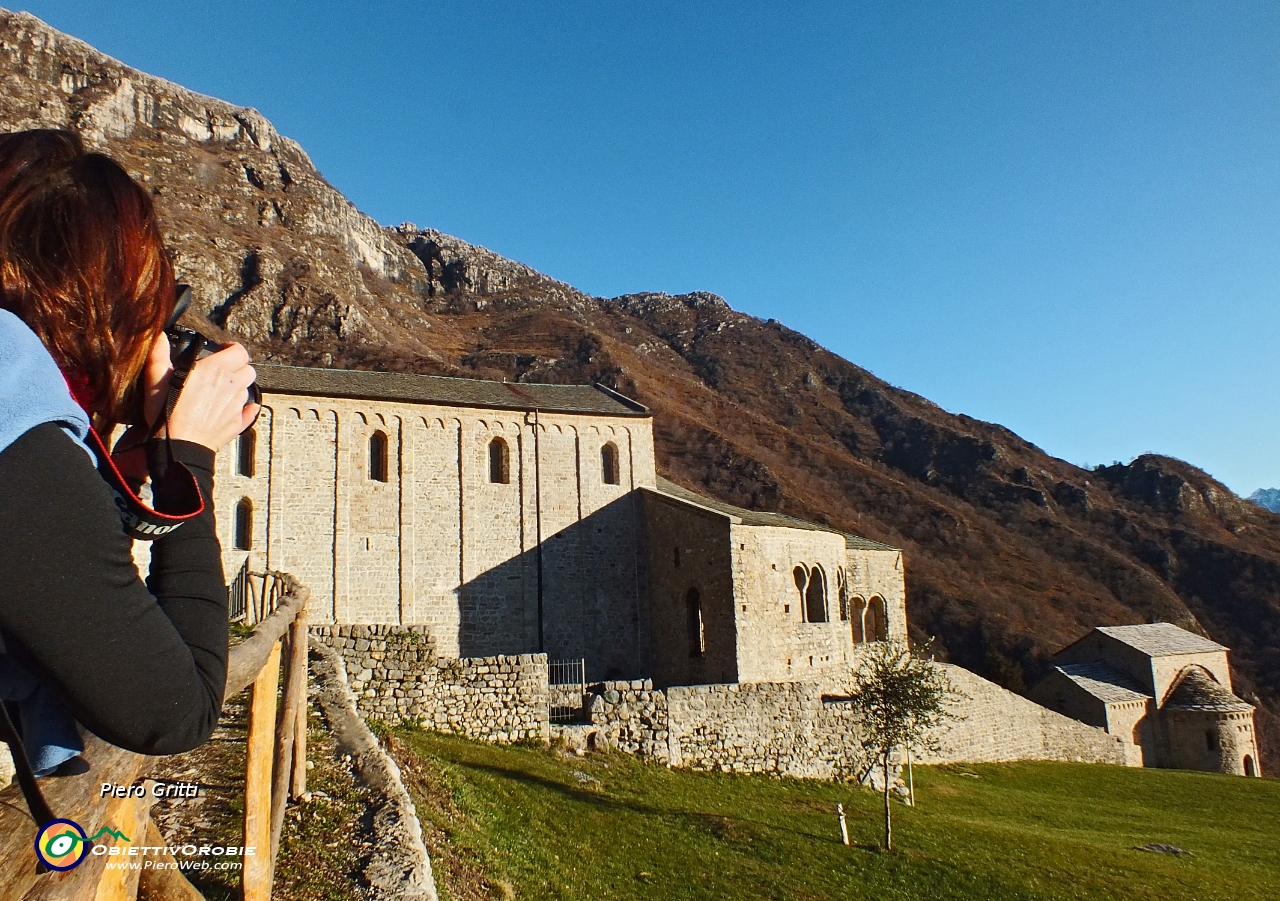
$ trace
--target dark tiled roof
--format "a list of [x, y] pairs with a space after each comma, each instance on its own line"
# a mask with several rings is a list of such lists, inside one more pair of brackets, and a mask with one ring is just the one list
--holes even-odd
[[738, 518], [746, 525], [782, 527], [824, 532], [842, 535], [845, 539], [847, 548], [854, 549], [895, 551], [900, 549], [868, 539], [783, 514], [747, 510], [716, 499], [702, 496], [661, 477], [657, 477], [657, 489], [660, 493], [713, 510], [720, 513]]
[[525, 384], [402, 373], [391, 373], [260, 364], [255, 366], [263, 392], [431, 404], [478, 408], [638, 417], [651, 415], [646, 407], [602, 386]]
[[1097, 631], [1126, 644], [1152, 657], [1159, 657], [1195, 653], [1203, 653], [1228, 650], [1224, 646], [1170, 623], [1153, 623], [1137, 625], [1097, 627]]
[[1246, 712], [1254, 709], [1251, 705], [1237, 697], [1216, 681], [1206, 671], [1199, 667], [1190, 667], [1164, 703], [1163, 709], [1205, 712]]
[[1150, 697], [1135, 683], [1127, 677], [1102, 663], [1074, 663], [1058, 665], [1055, 669], [1091, 695], [1106, 703], [1113, 703], [1143, 700]]

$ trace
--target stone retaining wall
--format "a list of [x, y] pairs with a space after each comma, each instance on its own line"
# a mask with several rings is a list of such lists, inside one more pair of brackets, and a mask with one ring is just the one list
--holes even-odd
[[941, 737], [942, 751], [922, 758], [921, 763], [996, 762], [1018, 760], [1051, 760], [1126, 764], [1124, 744], [1121, 738], [1052, 711], [980, 677], [958, 666], [947, 664], [945, 668], [953, 686], [964, 696], [956, 705], [963, 718], [952, 720]]
[[416, 721], [424, 727], [481, 740], [508, 743], [524, 740], [549, 741], [547, 656], [529, 655], [442, 659], [435, 656], [434, 643], [424, 627], [385, 625], [318, 625], [310, 628], [311, 637], [333, 648], [341, 655], [361, 714], [391, 724]]
[[[549, 705], [580, 707], [586, 723], [555, 731], [559, 735], [689, 769], [774, 774], [808, 778], [864, 778], [869, 767], [859, 748], [858, 724], [845, 698], [848, 686], [800, 682], [745, 683], [654, 688], [650, 680], [590, 684], [583, 699], [577, 686], [549, 686], [545, 654], [440, 660], [424, 628], [377, 625], [312, 626], [311, 635], [341, 653], [362, 714], [391, 723], [413, 721], [431, 729], [499, 743], [550, 739]], [[942, 752], [920, 758], [921, 763], [993, 762], [1025, 759], [1125, 763], [1120, 739], [1043, 708], [963, 669], [947, 665], [947, 672], [963, 696], [956, 702], [962, 718], [951, 721], [941, 738]]]

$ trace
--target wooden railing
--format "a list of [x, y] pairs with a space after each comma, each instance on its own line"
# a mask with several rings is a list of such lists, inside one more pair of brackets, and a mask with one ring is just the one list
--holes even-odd
[[[244, 833], [242, 845], [255, 851], [243, 856], [242, 883], [244, 901], [267, 901], [270, 897], [287, 799], [300, 797], [306, 789], [307, 589], [287, 574], [265, 574], [261, 594], [255, 594], [255, 609], [263, 614], [250, 636], [230, 651], [226, 698], [252, 685], [246, 758]], [[141, 868], [146, 860], [171, 862], [182, 858], [127, 856], [129, 847], [166, 845], [149, 814], [154, 797], [149, 790], [140, 797], [102, 798], [101, 784], [141, 785], [158, 759], [128, 752], [86, 733], [83, 757], [91, 764], [87, 774], [41, 780], [42, 790], [55, 815], [74, 820], [91, 838], [105, 826], [130, 837], [121, 856], [88, 854], [80, 865], [68, 871], [39, 873], [33, 844], [37, 828], [16, 782], [0, 792], [0, 901], [133, 901], [141, 889], [150, 901], [199, 901], [202, 897], [177, 868]], [[106, 866], [109, 861], [139, 861], [139, 869]], [[276, 713], [282, 658], [284, 687], [283, 705]]]

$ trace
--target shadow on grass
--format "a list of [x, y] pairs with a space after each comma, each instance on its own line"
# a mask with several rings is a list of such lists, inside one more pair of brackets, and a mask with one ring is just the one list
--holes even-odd
[[475, 762], [455, 763], [458, 768], [483, 772], [494, 777], [549, 791], [604, 811], [627, 811], [656, 818], [665, 822], [682, 822], [696, 824], [722, 841], [750, 846], [755, 844], [750, 838], [734, 835], [738, 829], [755, 830], [762, 836], [770, 833], [801, 837], [807, 840], [830, 844], [840, 844], [837, 839], [826, 833], [791, 827], [786, 827], [760, 820], [694, 811], [675, 811], [641, 803], [622, 801], [568, 785], [555, 780], [502, 766]]

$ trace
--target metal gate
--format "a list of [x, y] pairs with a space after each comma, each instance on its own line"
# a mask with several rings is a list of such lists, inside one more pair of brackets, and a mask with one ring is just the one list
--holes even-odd
[[550, 723], [569, 723], [581, 715], [583, 699], [586, 690], [585, 671], [585, 659], [548, 661], [548, 680], [550, 689], [549, 710]]

